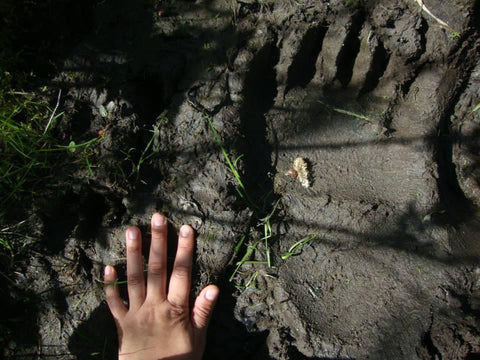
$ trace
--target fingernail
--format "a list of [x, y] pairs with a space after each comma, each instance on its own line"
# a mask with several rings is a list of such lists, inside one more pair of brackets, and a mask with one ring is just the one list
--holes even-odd
[[180, 235], [183, 237], [188, 237], [191, 233], [191, 228], [187, 225], [183, 225], [181, 229], [180, 230]]
[[166, 220], [164, 216], [159, 214], [155, 214], [153, 220], [154, 225], [158, 227], [165, 225], [166, 221]]
[[112, 274], [113, 273], [113, 269], [111, 265], [107, 265], [104, 270], [105, 277], [106, 276], [108, 276]]
[[130, 240], [134, 240], [136, 239], [138, 235], [137, 232], [138, 232], [136, 228], [132, 228], [128, 230], [128, 237]]
[[207, 290], [205, 294], [205, 299], [209, 301], [214, 301], [218, 295], [218, 289], [216, 288], [211, 288]]

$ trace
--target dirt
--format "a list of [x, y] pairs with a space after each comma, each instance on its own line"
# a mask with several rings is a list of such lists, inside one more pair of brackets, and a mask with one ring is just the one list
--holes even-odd
[[[104, 301], [101, 277], [104, 264], [115, 264], [123, 277], [125, 268], [123, 233], [128, 224], [138, 225], [146, 230], [152, 212], [163, 211], [169, 218], [172, 249], [176, 231], [184, 222], [192, 225], [197, 233], [194, 293], [211, 281], [221, 286], [222, 295], [210, 327], [205, 359], [472, 359], [480, 357], [480, 278], [478, 233], [480, 229], [479, 144], [480, 111], [472, 111], [480, 101], [479, 0], [424, 1], [425, 6], [452, 28], [443, 27], [414, 1], [221, 1], [211, 0], [138, 3], [124, 0], [86, 3], [74, 45], [57, 57], [56, 68], [48, 82], [53, 97], [62, 88], [61, 107], [66, 114], [54, 127], [55, 133], [80, 143], [105, 133], [91, 159], [92, 167], [77, 167], [69, 185], [31, 208], [27, 224], [35, 233], [14, 278], [17, 291], [11, 294], [11, 326], [6, 335], [5, 358], [114, 359], [116, 346], [114, 325]], [[272, 211], [273, 236], [269, 241], [271, 264], [245, 264], [230, 282], [236, 264], [261, 235], [257, 223]], [[261, 211], [248, 206], [236, 192], [236, 183], [206, 118], [210, 117], [228, 153], [237, 163], [248, 192]], [[311, 186], [307, 188], [285, 174], [297, 156], [308, 162]], [[293, 244], [311, 234], [317, 237], [289, 258], [281, 259]], [[265, 262], [266, 247], [262, 241], [250, 259]], [[235, 248], [243, 234], [251, 234], [237, 253]], [[70, 170], [68, 159], [61, 167]]]

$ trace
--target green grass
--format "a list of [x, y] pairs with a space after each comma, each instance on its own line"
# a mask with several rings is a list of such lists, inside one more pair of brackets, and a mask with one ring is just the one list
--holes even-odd
[[55, 120], [64, 115], [51, 108], [43, 95], [38, 95], [18, 93], [12, 90], [7, 91], [3, 89], [0, 94], [0, 191], [3, 195], [0, 201], [0, 209], [4, 210], [14, 203], [22, 202], [38, 195], [43, 189], [43, 185], [47, 179], [55, 182], [56, 179], [51, 179], [58, 167], [60, 155], [66, 158], [68, 153], [74, 154], [74, 162], [85, 163], [88, 174], [93, 175], [91, 161], [93, 145], [100, 141], [103, 137], [96, 138], [77, 144], [73, 140], [67, 145], [61, 145], [61, 139], [54, 138], [50, 133], [50, 129]]
[[51, 166], [49, 160], [52, 142], [48, 134], [44, 134], [44, 127], [48, 117], [49, 108], [45, 103], [21, 96], [2, 93], [0, 99], [0, 149], [1, 153], [0, 162], [0, 192], [4, 195], [0, 201], [0, 206], [5, 206], [9, 201], [20, 201], [26, 192], [30, 192], [37, 181], [39, 172], [43, 172], [46, 175]]

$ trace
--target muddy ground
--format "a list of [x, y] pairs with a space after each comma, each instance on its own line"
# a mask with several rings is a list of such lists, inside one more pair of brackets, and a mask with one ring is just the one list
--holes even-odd
[[[480, 1], [463, 0], [425, 0], [425, 7], [450, 26], [443, 26], [412, 0], [358, 1], [220, 0], [137, 2], [122, 0], [91, 1], [67, 14], [77, 20], [61, 22], [64, 32], [54, 35], [70, 40], [68, 48], [57, 49], [51, 78], [45, 79], [55, 104], [57, 91], [62, 88], [60, 106], [66, 115], [54, 125], [53, 132], [79, 144], [105, 132], [89, 159], [92, 167], [78, 166], [66, 185], [29, 210], [28, 223], [33, 230], [31, 241], [15, 274], [16, 290], [11, 299], [5, 358], [114, 359], [116, 346], [114, 325], [104, 301], [101, 276], [104, 265], [113, 264], [125, 274], [123, 232], [130, 223], [146, 228], [152, 213], [160, 210], [169, 217], [173, 248], [176, 229], [188, 222], [198, 231], [193, 296], [205, 283], [216, 282], [223, 291], [210, 328], [205, 359], [472, 359], [480, 357], [480, 247], [477, 233], [480, 227], [479, 149], [480, 111], [472, 111], [480, 101], [480, 63], [479, 59]], [[271, 264], [244, 264], [229, 283], [236, 264], [263, 235], [257, 224], [270, 212], [273, 236], [269, 241]], [[257, 209], [241, 199], [235, 189], [237, 185], [206, 119], [210, 118], [232, 160], [243, 155], [237, 162], [243, 181]], [[311, 186], [307, 188], [285, 174], [296, 157], [303, 157], [309, 165]], [[294, 242], [313, 234], [317, 237], [287, 259], [281, 258]], [[267, 261], [265, 243], [261, 242], [248, 260]], [[236, 253], [234, 248], [245, 233], [245, 242]], [[68, 161], [59, 165], [60, 170], [69, 168]]]

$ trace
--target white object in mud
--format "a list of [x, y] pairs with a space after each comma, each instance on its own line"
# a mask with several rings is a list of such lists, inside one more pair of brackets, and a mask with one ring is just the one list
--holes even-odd
[[297, 178], [301, 185], [306, 188], [310, 187], [311, 184], [309, 178], [308, 164], [307, 163], [303, 158], [299, 157], [297, 157], [294, 161], [293, 165], [293, 169], [297, 172]]

